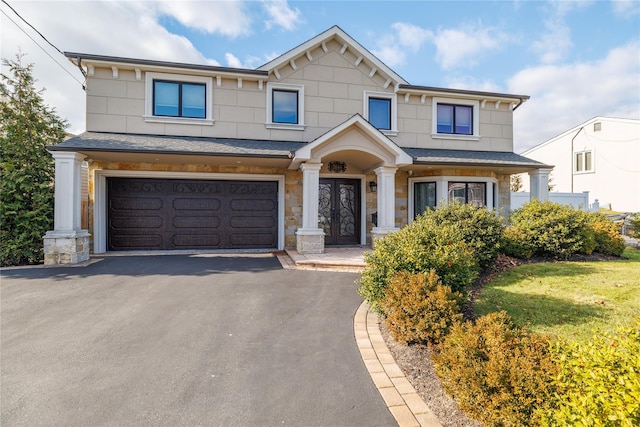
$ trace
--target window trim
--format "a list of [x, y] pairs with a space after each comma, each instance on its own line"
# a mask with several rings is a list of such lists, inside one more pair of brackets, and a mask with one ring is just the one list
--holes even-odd
[[387, 136], [398, 136], [397, 121], [397, 96], [395, 93], [379, 92], [365, 91], [363, 98], [363, 117], [369, 122], [369, 98], [385, 99], [389, 99], [391, 103], [390, 119], [391, 129], [377, 129]]
[[[184, 124], [209, 125], [213, 125], [214, 121], [212, 116], [213, 104], [213, 80], [211, 77], [184, 75], [163, 73], [145, 72], [145, 113], [143, 116], [144, 122], [157, 123]], [[154, 90], [154, 80], [181, 83], [196, 83], [205, 85], [205, 118], [178, 117], [155, 115], [153, 114]]]
[[[434, 97], [432, 105], [432, 139], [468, 140], [477, 141], [480, 139], [479, 127], [480, 108], [480, 102], [475, 100], [469, 100], [453, 98], [442, 98]], [[473, 121], [472, 125], [473, 133], [469, 135], [465, 134], [459, 134], [439, 133], [437, 129], [437, 112], [439, 104], [449, 105], [470, 106], [472, 107], [472, 117]]]
[[408, 202], [407, 217], [408, 223], [412, 223], [415, 216], [415, 196], [414, 183], [419, 182], [436, 182], [436, 193], [437, 203], [436, 207], [441, 207], [443, 204], [448, 202], [448, 186], [450, 182], [485, 183], [485, 209], [498, 211], [499, 207], [499, 198], [497, 192], [499, 192], [499, 183], [498, 179], [491, 177], [453, 176], [424, 176], [422, 177], [412, 177], [408, 179]]
[[[593, 149], [585, 149], [578, 151], [574, 151], [573, 156], [573, 174], [578, 175], [584, 174], [595, 173], [595, 158]], [[591, 153], [591, 169], [586, 169], [586, 153]], [[581, 162], [583, 169], [579, 171], [578, 168], [578, 156], [582, 153], [582, 160]]]
[[[265, 124], [266, 128], [271, 129], [298, 130], [305, 130], [304, 111], [304, 86], [295, 84], [275, 83], [267, 82], [267, 89], [266, 120]], [[298, 110], [298, 123], [293, 124], [289, 123], [283, 123], [273, 122], [273, 90], [279, 90], [291, 92], [297, 92], [298, 96], [297, 102]]]

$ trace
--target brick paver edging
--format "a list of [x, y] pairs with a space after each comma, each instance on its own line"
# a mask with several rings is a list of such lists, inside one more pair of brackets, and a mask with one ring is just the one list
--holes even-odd
[[406, 378], [396, 363], [384, 341], [378, 325], [378, 315], [370, 311], [366, 301], [361, 304], [354, 317], [354, 334], [363, 360], [375, 385], [382, 396], [390, 411], [397, 421], [400, 427], [442, 427], [440, 422]]

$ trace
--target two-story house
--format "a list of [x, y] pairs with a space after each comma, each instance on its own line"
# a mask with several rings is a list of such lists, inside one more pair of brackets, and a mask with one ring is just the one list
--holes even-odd
[[[45, 236], [45, 262], [49, 264], [76, 262], [89, 258], [89, 246], [95, 254], [111, 251], [154, 250], [240, 249], [273, 250], [294, 247], [301, 253], [319, 253], [330, 245], [367, 245], [407, 224], [418, 214], [449, 199], [502, 211], [510, 208], [510, 174], [529, 172], [535, 197], [544, 199], [550, 167], [513, 153], [513, 114], [528, 96], [411, 85], [338, 27], [333, 27], [257, 69], [238, 69], [67, 52], [66, 56], [86, 72], [86, 133], [49, 148], [56, 161], [56, 184], [55, 228]], [[83, 165], [88, 164], [88, 219], [83, 219]]]

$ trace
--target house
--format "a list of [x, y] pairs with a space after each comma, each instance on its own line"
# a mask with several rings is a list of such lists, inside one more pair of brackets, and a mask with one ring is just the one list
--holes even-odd
[[[589, 192], [589, 199], [599, 202], [600, 207], [622, 212], [640, 212], [640, 120], [603, 117], [595, 117], [522, 153], [522, 155], [541, 162], [555, 165], [551, 175], [551, 182], [554, 192], [576, 193]], [[528, 181], [523, 179], [523, 190], [528, 192]]]
[[[256, 69], [239, 69], [67, 52], [66, 57], [86, 72], [86, 133], [49, 148], [56, 162], [55, 227], [44, 238], [46, 264], [80, 262], [91, 253], [138, 250], [227, 249], [279, 250], [293, 246], [301, 253], [320, 253], [329, 245], [367, 245], [407, 224], [419, 213], [446, 200], [456, 200], [501, 211], [510, 207], [510, 174], [528, 172], [539, 197], [544, 199], [549, 166], [513, 153], [513, 114], [529, 97], [517, 95], [411, 85], [341, 29], [335, 26]], [[82, 182], [87, 179], [88, 229], [82, 229]], [[81, 165], [88, 164], [86, 178]]]

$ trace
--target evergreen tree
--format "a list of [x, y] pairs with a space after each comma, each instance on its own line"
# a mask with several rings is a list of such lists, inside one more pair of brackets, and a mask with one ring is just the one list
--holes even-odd
[[22, 65], [23, 54], [18, 53], [15, 60], [2, 60], [3, 64], [9, 68], [8, 75], [2, 74], [0, 85], [0, 266], [40, 263], [43, 259], [43, 235], [53, 227], [54, 189], [54, 160], [45, 147], [61, 142], [64, 138], [67, 122], [56, 115], [54, 110], [45, 105], [41, 96], [42, 92], [35, 89], [35, 81], [32, 75], [33, 64]]

